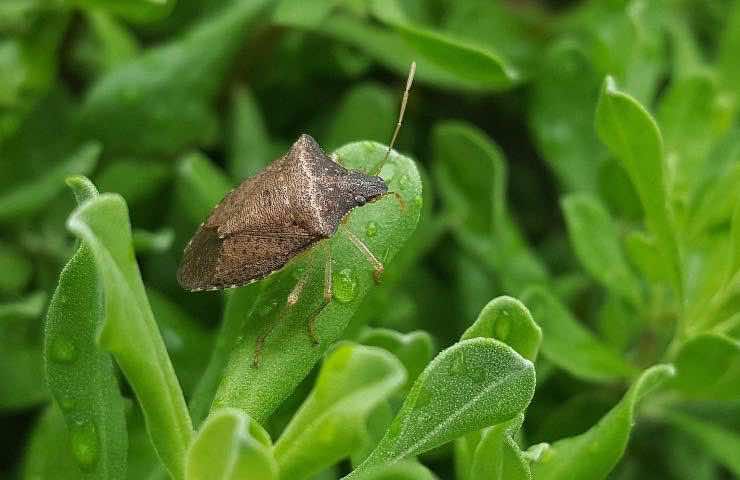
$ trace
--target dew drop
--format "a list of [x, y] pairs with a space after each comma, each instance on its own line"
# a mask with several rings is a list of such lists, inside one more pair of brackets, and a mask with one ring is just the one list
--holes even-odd
[[89, 471], [93, 470], [97, 462], [99, 453], [99, 445], [95, 426], [91, 421], [81, 420], [73, 423], [70, 429], [70, 440], [74, 456], [83, 471]]
[[347, 268], [333, 274], [333, 282], [334, 298], [341, 303], [347, 303], [351, 301], [356, 297], [357, 291], [357, 282], [351, 269]]
[[423, 204], [423, 199], [421, 195], [417, 195], [414, 199], [414, 202], [417, 207], [421, 207]]
[[373, 221], [369, 221], [366, 227], [366, 236], [369, 238], [375, 237], [377, 233], [378, 228], [377, 224]]
[[50, 349], [50, 356], [53, 361], [59, 363], [72, 363], [78, 358], [78, 351], [74, 344], [69, 340], [63, 337], [57, 337], [52, 343]]

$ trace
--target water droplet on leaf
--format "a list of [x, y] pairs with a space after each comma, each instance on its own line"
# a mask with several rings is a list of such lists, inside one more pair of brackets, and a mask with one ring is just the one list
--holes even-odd
[[400, 177], [399, 181], [399, 185], [401, 189], [405, 189], [409, 187], [409, 183], [410, 183], [409, 177], [405, 174]]
[[376, 223], [372, 221], [369, 221], [367, 225], [366, 230], [366, 234], [368, 238], [370, 238], [375, 237], [377, 233], [378, 227]]
[[77, 359], [78, 355], [77, 349], [71, 341], [63, 337], [57, 337], [52, 343], [50, 349], [50, 356], [53, 361], [59, 363], [72, 363]]
[[333, 288], [334, 298], [341, 303], [347, 303], [353, 300], [357, 293], [357, 282], [351, 269], [346, 268], [333, 275]]
[[92, 422], [84, 420], [73, 422], [70, 431], [70, 439], [73, 453], [75, 458], [83, 471], [89, 471], [93, 470], [97, 462], [99, 453], [99, 448], [97, 434], [95, 426]]
[[511, 329], [511, 319], [507, 316], [502, 316], [497, 319], [494, 328], [495, 332], [494, 337], [504, 342], [508, 337], [510, 333]]

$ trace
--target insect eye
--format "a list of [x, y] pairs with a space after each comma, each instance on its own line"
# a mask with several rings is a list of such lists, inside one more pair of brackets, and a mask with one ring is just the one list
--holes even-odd
[[366, 202], [366, 198], [362, 196], [358, 195], [357, 194], [354, 198], [355, 202], [360, 205], [364, 205]]

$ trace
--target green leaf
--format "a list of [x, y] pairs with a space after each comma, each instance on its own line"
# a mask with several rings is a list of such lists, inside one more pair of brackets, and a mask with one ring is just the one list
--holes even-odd
[[[675, 80], [662, 98], [658, 112], [658, 121], [664, 137], [666, 159], [668, 159], [670, 185], [674, 197], [684, 200], [693, 189], [697, 181], [701, 176], [710, 150], [718, 139], [727, 132], [733, 121], [735, 106], [733, 101], [727, 95], [720, 91], [713, 77], [707, 73], [698, 73]], [[696, 125], [702, 125], [701, 129], [696, 130]]]
[[237, 480], [241, 479], [260, 480], [278, 480], [277, 465], [273, 456], [271, 442], [268, 434], [262, 427], [244, 413], [234, 409], [223, 409], [212, 414], [197, 433], [190, 448], [187, 453], [186, 480]]
[[365, 328], [358, 337], [358, 341], [364, 345], [380, 347], [390, 352], [402, 362], [407, 374], [406, 389], [410, 387], [432, 358], [434, 351], [434, 344], [431, 335], [423, 331], [416, 331], [403, 334], [394, 330], [382, 328]]
[[44, 380], [43, 360], [40, 346], [30, 339], [36, 336], [35, 330], [43, 314], [48, 296], [43, 292], [35, 292], [20, 300], [10, 303], [0, 304], [0, 410], [18, 410], [37, 405], [47, 400], [47, 391]]
[[532, 478], [528, 461], [524, 456], [514, 437], [518, 431], [524, 419], [523, 414], [515, 419], [492, 426], [482, 432], [480, 440], [476, 446], [470, 472], [469, 479], [504, 480], [528, 480]]
[[733, 157], [730, 157], [725, 168], [720, 168], [710, 176], [704, 180], [705, 188], [699, 188], [696, 192], [688, 213], [689, 227], [691, 237], [696, 238], [717, 226], [726, 223], [731, 217], [737, 201], [736, 192], [740, 191], [740, 151], [740, 141]]
[[291, 27], [306, 28], [318, 28], [330, 14], [333, 9], [342, 2], [339, 0], [314, 0], [309, 4], [301, 0], [280, 0], [272, 15], [272, 21], [277, 24]]
[[[73, 455], [86, 478], [126, 479], [127, 436], [124, 406], [110, 354], [99, 349], [96, 340], [96, 332], [103, 320], [102, 290], [98, 282], [95, 259], [89, 247], [83, 242], [60, 274], [58, 285], [50, 303], [44, 330], [44, 354], [48, 387], [64, 417], [69, 433]], [[80, 203], [97, 196], [93, 185], [80, 179], [71, 179], [70, 183]]]
[[150, 50], [130, 62], [112, 70], [100, 79], [87, 93], [82, 114], [82, 128], [102, 142], [108, 153], [173, 154], [189, 146], [210, 143], [217, 133], [217, 121], [211, 106], [233, 59], [238, 51], [250, 23], [269, 0], [244, 0], [205, 20], [180, 38]]
[[185, 215], [196, 226], [207, 217], [211, 210], [224, 196], [233, 187], [230, 179], [203, 154], [196, 152], [184, 156], [178, 163], [176, 175], [176, 201]]
[[534, 287], [526, 291], [522, 296], [522, 300], [529, 308], [535, 320], [542, 329], [543, 338], [542, 353], [551, 362], [575, 376], [589, 381], [608, 382], [631, 376], [636, 373], [636, 369], [625, 360], [620, 353], [607, 346], [577, 321], [560, 301], [544, 288]]
[[[391, 69], [400, 75], [406, 75], [411, 61], [417, 61], [417, 72], [415, 79], [422, 83], [428, 83], [439, 87], [457, 90], [476, 91], [485, 91], [491, 88], [490, 84], [481, 83], [475, 79], [461, 76], [425, 57], [420, 55], [414, 46], [406, 42], [402, 35], [396, 32], [382, 29], [349, 15], [335, 14], [330, 20], [322, 24], [320, 32], [331, 37], [340, 42], [353, 46], [385, 67]], [[474, 60], [480, 58], [479, 52], [470, 53]], [[482, 55], [486, 64], [492, 60], [485, 55]]]
[[699, 446], [713, 458], [727, 468], [736, 476], [740, 475], [740, 459], [737, 454], [740, 449], [740, 436], [737, 431], [678, 411], [670, 411], [663, 415], [672, 426], [689, 434]]
[[69, 3], [73, 3], [83, 8], [93, 10], [99, 9], [125, 18], [128, 20], [136, 22], [151, 22], [162, 18], [168, 15], [172, 10], [177, 0], [128, 0], [123, 2], [119, 0], [68, 0]]
[[62, 416], [57, 407], [53, 404], [45, 408], [40, 415], [31, 433], [29, 442], [26, 451], [22, 473], [19, 477], [25, 480], [79, 480], [83, 475], [73, 456], [70, 446], [70, 438]]
[[654, 390], [662, 383], [674, 375], [674, 368], [670, 365], [656, 365], [644, 371], [637, 379], [618, 404], [588, 431], [580, 435], [555, 442], [544, 453], [539, 463], [533, 465], [534, 479], [539, 480], [555, 480], [559, 479], [578, 480], [597, 480], [606, 478], [621, 458], [626, 448], [635, 420], [637, 407], [640, 400]]
[[[315, 346], [308, 335], [307, 322], [312, 313], [321, 305], [324, 280], [324, 266], [327, 246], [319, 246], [268, 279], [253, 314], [244, 326], [243, 337], [232, 354], [214, 402], [214, 407], [231, 406], [243, 409], [254, 418], [263, 421], [305, 377], [329, 346], [338, 339], [373, 283], [372, 268], [365, 257], [340, 231], [326, 242], [332, 251], [334, 300], [316, 317], [315, 324], [320, 344]], [[393, 152], [381, 172], [391, 191], [398, 192], [404, 199], [405, 208], [401, 211], [399, 203], [392, 195], [353, 211], [344, 227], [354, 232], [364, 232], [371, 223], [377, 234], [365, 239], [366, 246], [384, 263], [389, 262], [416, 228], [422, 204], [421, 181], [413, 160]], [[358, 142], [344, 146], [335, 152], [346, 167], [369, 171], [385, 156], [387, 147], [371, 142]], [[299, 302], [278, 321], [286, 304], [286, 298], [295, 285], [300, 268], [312, 268]], [[259, 368], [252, 367], [257, 338], [268, 325], [275, 325], [265, 343]]]
[[103, 288], [105, 303], [105, 320], [99, 333], [99, 343], [113, 354], [132, 387], [143, 409], [149, 434], [161, 459], [174, 478], [182, 480], [184, 473], [184, 458], [192, 433], [191, 422], [179, 384], [149, 304], [134, 255], [127, 207], [121, 196], [114, 194], [103, 194], [85, 202], [72, 213], [67, 222], [68, 228], [92, 249]]
[[149, 161], [143, 161], [131, 159], [123, 159], [106, 164], [96, 176], [95, 181], [101, 192], [117, 193], [124, 197], [128, 205], [134, 205], [151, 199], [161, 190], [172, 175], [171, 165]]
[[258, 104], [251, 90], [244, 86], [240, 86], [234, 90], [232, 97], [230, 131], [228, 146], [229, 148], [227, 160], [228, 170], [233, 179], [240, 181], [254, 175], [268, 164], [271, 160], [272, 149], [263, 117]]
[[723, 12], [726, 16], [726, 23], [724, 31], [721, 36], [718, 48], [718, 73], [725, 86], [731, 91], [737, 92], [736, 87], [740, 81], [740, 62], [737, 53], [740, 48], [740, 3], [735, 1], [728, 5], [729, 12]]
[[671, 384], [686, 396], [703, 399], [714, 400], [735, 400], [740, 398], [740, 342], [725, 336], [713, 334], [702, 334], [692, 338], [683, 345], [679, 351], [674, 362], [677, 370], [677, 376]]
[[21, 250], [14, 246], [4, 242], [0, 242], [0, 272], [4, 272], [0, 276], [0, 293], [17, 293], [23, 290], [29, 283], [33, 274], [33, 266], [30, 260], [25, 256]]
[[667, 265], [663, 262], [654, 237], [644, 232], [638, 231], [634, 231], [627, 234], [625, 240], [625, 249], [633, 265], [640, 270], [645, 277], [653, 282], [657, 283], [668, 282], [671, 276]]
[[605, 154], [605, 150], [598, 140], [593, 130], [594, 120], [594, 105], [598, 99], [600, 79], [580, 44], [571, 39], [563, 39], [555, 43], [545, 54], [541, 74], [534, 78], [528, 111], [529, 121], [540, 153], [557, 176], [561, 185], [568, 191], [593, 191], [597, 183], [599, 164]]
[[629, 95], [617, 89], [613, 78], [606, 76], [596, 110], [596, 131], [613, 156], [617, 157], [628, 174], [637, 191], [642, 203], [647, 225], [655, 235], [660, 245], [659, 252], [669, 266], [674, 288], [681, 295], [683, 279], [678, 247], [675, 236], [672, 213], [669, 207], [666, 182], [664, 175], [663, 145], [661, 135], [655, 122], [645, 108]]
[[389, 140], [391, 132], [396, 120], [396, 98], [385, 88], [373, 83], [367, 83], [356, 86], [343, 97], [332, 120], [326, 139], [325, 145], [327, 149], [333, 149], [358, 138], [375, 141], [384, 142]]
[[448, 442], [464, 434], [512, 419], [526, 408], [533, 396], [535, 384], [534, 365], [509, 347], [495, 340], [486, 338], [462, 340], [439, 354], [420, 375], [386, 434], [373, 452], [348, 478], [357, 478], [382, 465], [395, 463], [407, 457], [417, 455]]
[[127, 27], [105, 12], [98, 10], [87, 11], [86, 18], [91, 34], [83, 39], [88, 41], [80, 46], [80, 51], [77, 55], [81, 57], [80, 61], [96, 75], [103, 74], [120, 65], [130, 61], [139, 54], [140, 47], [136, 38]]
[[307, 478], [346, 457], [369, 440], [366, 424], [372, 411], [405, 384], [406, 376], [403, 365], [391, 354], [380, 348], [344, 343], [336, 347], [326, 358], [312, 391], [292, 419], [275, 445], [275, 454], [280, 470], [281, 477], [298, 480]]
[[165, 228], [156, 232], [152, 232], [140, 229], [136, 229], [132, 232], [134, 248], [137, 253], [162, 253], [168, 251], [172, 246], [174, 239], [174, 231], [169, 228]]
[[460, 122], [445, 122], [436, 126], [433, 132], [433, 144], [435, 159], [435, 177], [439, 186], [440, 194], [451, 217], [459, 220], [460, 225], [453, 229], [459, 242], [493, 270], [501, 275], [505, 292], [517, 294], [533, 283], [539, 284], [547, 281], [547, 274], [541, 261], [533, 254], [508, 212], [506, 196], [507, 175], [503, 155], [481, 130]]
[[210, 333], [203, 328], [200, 324], [178, 305], [161, 293], [151, 288], [147, 288], [147, 294], [161, 333], [184, 393], [188, 397], [202, 376], [205, 366], [204, 361], [209, 355], [212, 349], [212, 339]]
[[28, 183], [19, 185], [0, 195], [0, 222], [8, 222], [24, 216], [29, 216], [36, 213], [45, 208], [64, 187], [64, 181], [67, 176], [75, 174], [87, 174], [93, 170], [101, 151], [101, 145], [95, 142], [90, 142], [85, 144], [67, 159], [45, 173], [42, 177]]
[[192, 397], [190, 405], [191, 414], [194, 424], [198, 425], [207, 414], [216, 392], [231, 353], [237, 344], [240, 333], [243, 329], [246, 321], [251, 315], [264, 285], [260, 283], [255, 283], [239, 289], [228, 291], [221, 328], [219, 332], [207, 366], [197, 385]]
[[405, 18], [396, 0], [374, 0], [373, 5], [373, 12], [383, 22], [397, 30], [402, 37], [422, 57], [453, 75], [465, 81], [490, 90], [504, 90], [512, 87], [519, 80], [520, 74], [503, 60], [499, 54], [471, 41], [457, 38], [447, 33], [419, 26]]
[[392, 465], [388, 465], [371, 472], [364, 478], [367, 480], [436, 480], [437, 478], [428, 468], [415, 461], [402, 461]]
[[474, 323], [463, 333], [461, 340], [480, 337], [493, 338], [505, 343], [525, 358], [531, 361], [536, 359], [542, 338], [542, 332], [527, 308], [517, 299], [510, 297], [502, 296], [492, 300], [482, 309]]
[[619, 243], [619, 236], [617, 228], [605, 207], [595, 195], [582, 193], [568, 195], [562, 198], [561, 203], [565, 218], [571, 243], [580, 262], [589, 273], [593, 277], [606, 288], [637, 305], [641, 304], [641, 291], [639, 282], [628, 266]]

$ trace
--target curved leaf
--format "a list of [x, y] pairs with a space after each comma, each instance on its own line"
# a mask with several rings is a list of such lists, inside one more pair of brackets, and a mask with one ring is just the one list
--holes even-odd
[[264, 429], [242, 412], [232, 409], [223, 409], [216, 412], [208, 418], [196, 435], [187, 454], [185, 480], [278, 480], [277, 465], [273, 456], [270, 438]]
[[534, 393], [535, 382], [534, 365], [509, 347], [495, 340], [486, 338], [476, 338], [461, 341], [439, 354], [418, 378], [392, 424], [379, 444], [366, 460], [351, 474], [345, 478], [360, 478], [380, 466], [395, 463], [407, 457], [417, 455], [455, 439], [463, 434], [512, 419], [526, 408]]
[[542, 338], [541, 329], [533, 319], [528, 309], [518, 300], [511, 297], [503, 296], [491, 300], [481, 311], [475, 322], [463, 333], [461, 340], [479, 337], [493, 338], [505, 343], [525, 358], [531, 361], [536, 359]]
[[532, 478], [528, 461], [514, 439], [523, 421], [523, 414], [513, 420], [495, 425], [483, 431], [474, 453], [469, 479], [504, 480], [528, 480]]
[[151, 439], [161, 459], [174, 478], [182, 480], [184, 473], [184, 458], [192, 433], [191, 422], [180, 386], [150, 307], [134, 255], [127, 207], [123, 198], [115, 194], [103, 194], [83, 203], [70, 216], [67, 222], [68, 229], [86, 243], [93, 253], [105, 298], [105, 320], [99, 332], [99, 343], [112, 353], [132, 386], [142, 407]]
[[683, 282], [679, 252], [675, 236], [672, 212], [669, 206], [669, 200], [664, 172], [663, 141], [657, 125], [645, 108], [634, 98], [618, 89], [613, 78], [607, 76], [603, 85], [596, 112], [596, 131], [609, 150], [621, 163], [635, 187], [643, 206], [646, 223], [657, 238], [662, 247], [660, 253], [669, 265], [674, 288], [681, 295]]
[[625, 360], [620, 353], [603, 343], [577, 321], [559, 300], [543, 288], [536, 287], [528, 290], [522, 296], [523, 302], [528, 305], [533, 316], [542, 329], [543, 337], [542, 351], [544, 356], [553, 363], [576, 376], [590, 381], [612, 381], [620, 378], [629, 377], [636, 373], [636, 369]]
[[546, 450], [539, 462], [533, 465], [534, 479], [539, 480], [597, 480], [606, 478], [610, 471], [615, 467], [625, 450], [635, 421], [636, 411], [639, 401], [665, 381], [674, 375], [675, 371], [671, 365], [656, 365], [645, 371], [640, 375], [618, 404], [593, 427], [583, 434], [557, 441]]
[[[59, 275], [58, 285], [49, 306], [44, 333], [44, 353], [48, 386], [61, 411], [69, 431], [73, 455], [87, 478], [126, 479], [127, 436], [124, 406], [110, 354], [99, 349], [96, 340], [96, 332], [103, 320], [102, 290], [98, 280], [94, 255], [84, 241]], [[85, 178], [75, 178], [68, 181], [80, 203], [97, 196], [96, 188]]]
[[[340, 231], [331, 238], [317, 246], [266, 280], [266, 285], [232, 355], [215, 398], [214, 407], [231, 406], [243, 409], [256, 419], [264, 420], [305, 377], [327, 348], [337, 340], [373, 283], [372, 267], [364, 256]], [[352, 211], [345, 228], [362, 233], [371, 223], [377, 234], [365, 239], [368, 248], [382, 261], [388, 263], [416, 228], [422, 203], [420, 176], [412, 160], [393, 152], [381, 172], [391, 191], [398, 192], [404, 199], [404, 210], [392, 195]], [[370, 170], [385, 156], [387, 147], [373, 142], [358, 142], [344, 146], [335, 152], [347, 168]], [[307, 332], [307, 321], [321, 304], [324, 279], [324, 268], [327, 246], [332, 250], [334, 301], [321, 311], [315, 322], [320, 344], [314, 345]], [[296, 284], [299, 270], [312, 268], [300, 300], [289, 313], [282, 314], [288, 294]], [[259, 368], [253, 367], [257, 337], [269, 326], [274, 326], [265, 343]]]
[[712, 400], [737, 400], [740, 396], [740, 342], [725, 336], [713, 334], [701, 334], [691, 339], [684, 344], [675, 359], [674, 363], [677, 370], [677, 376], [671, 384], [684, 394], [691, 397]]
[[36, 213], [46, 207], [48, 203], [64, 188], [64, 181], [67, 176], [77, 174], [89, 174], [94, 168], [101, 151], [101, 145], [95, 141], [85, 144], [68, 158], [36, 180], [18, 186], [0, 195], [0, 222], [13, 220], [19, 217], [26, 216]]
[[432, 358], [434, 351], [433, 338], [425, 331], [416, 331], [403, 334], [394, 330], [381, 328], [365, 328], [358, 337], [358, 341], [364, 345], [380, 347], [390, 352], [401, 361], [406, 369], [407, 376], [406, 385], [410, 387]]
[[369, 416], [380, 403], [387, 399], [405, 383], [406, 375], [403, 366], [394, 356], [379, 348], [345, 343], [335, 348], [326, 358], [312, 391], [292, 419], [275, 445], [275, 454], [282, 477], [297, 480], [307, 478], [340, 460], [359, 448], [368, 440], [366, 426]]

